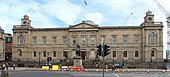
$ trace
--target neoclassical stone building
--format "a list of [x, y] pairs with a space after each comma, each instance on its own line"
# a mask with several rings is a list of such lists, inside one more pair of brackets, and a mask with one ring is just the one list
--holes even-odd
[[0, 26], [0, 61], [4, 61], [5, 59], [5, 35], [4, 31]]
[[151, 11], [147, 11], [142, 24], [138, 26], [101, 26], [96, 24], [91, 21], [87, 20], [88, 21], [82, 21], [82, 22], [75, 25], [69, 25], [69, 27], [53, 28], [33, 28], [31, 25], [31, 21], [27, 15], [24, 15], [23, 19], [21, 19], [21, 25], [14, 25], [13, 28], [13, 39], [12, 60], [15, 61], [47, 61], [47, 57], [52, 57], [52, 60], [61, 60], [66, 58], [71, 59], [75, 56], [75, 49], [77, 44], [79, 44], [81, 48], [81, 56], [83, 60], [85, 62], [96, 59], [99, 56], [96, 56], [97, 45], [101, 44], [103, 42], [109, 45], [110, 45], [110, 54], [106, 57], [106, 61], [111, 62], [114, 60], [115, 62], [124, 61], [129, 63], [132, 62], [162, 62], [163, 60], [163, 26], [162, 22], [155, 22], [154, 20], [154, 16]]

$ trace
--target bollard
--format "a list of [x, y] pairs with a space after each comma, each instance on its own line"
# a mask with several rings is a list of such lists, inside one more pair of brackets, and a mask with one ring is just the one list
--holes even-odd
[[9, 77], [8, 71], [1, 71], [1, 77]]

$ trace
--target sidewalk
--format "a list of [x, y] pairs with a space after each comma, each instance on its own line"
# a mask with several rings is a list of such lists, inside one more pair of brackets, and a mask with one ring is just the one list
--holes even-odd
[[[170, 69], [115, 69], [118, 70], [123, 70], [123, 72], [170, 72]], [[27, 71], [25, 70], [32, 71], [48, 71], [41, 68], [25, 67], [16, 67], [15, 70], [25, 71], [23, 70]], [[84, 72], [101, 72], [104, 70], [102, 69], [84, 69]], [[112, 69], [105, 69], [105, 72], [113, 72]], [[9, 67], [8, 70], [13, 70], [13, 67]], [[51, 71], [51, 69], [48, 70]], [[6, 70], [6, 69], [5, 68], [5, 70]], [[71, 70], [70, 69], [70, 71], [71, 71]]]

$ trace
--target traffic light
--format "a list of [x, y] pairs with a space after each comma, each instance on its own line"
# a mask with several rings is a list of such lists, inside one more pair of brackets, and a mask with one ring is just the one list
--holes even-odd
[[101, 47], [103, 46], [99, 45], [96, 47], [98, 48], [97, 51], [97, 55], [102, 56], [101, 49]]
[[80, 56], [80, 45], [77, 44], [76, 49], [76, 55], [79, 56]]
[[106, 56], [111, 53], [109, 52], [110, 50], [110, 46], [105, 44], [104, 47], [104, 56]]

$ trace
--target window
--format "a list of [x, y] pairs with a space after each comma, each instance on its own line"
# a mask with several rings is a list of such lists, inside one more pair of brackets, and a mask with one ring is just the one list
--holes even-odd
[[52, 44], [56, 44], [56, 36], [52, 36]]
[[129, 36], [125, 35], [124, 36], [124, 44], [127, 44], [128, 39], [126, 38]]
[[7, 38], [7, 42], [11, 42], [11, 38]]
[[46, 57], [46, 51], [43, 51], [43, 57]]
[[101, 36], [101, 44], [106, 43], [105, 40], [105, 36]]
[[68, 58], [68, 55], [66, 51], [63, 51], [63, 57]]
[[113, 57], [116, 57], [116, 51], [113, 51]]
[[124, 51], [124, 57], [127, 57], [127, 51]]
[[33, 51], [33, 56], [36, 57], [36, 51]]
[[73, 44], [76, 45], [76, 36], [73, 36]]
[[37, 37], [35, 35], [33, 38], [33, 43], [34, 45], [37, 44]]
[[91, 36], [91, 44], [93, 44], [94, 46], [95, 42], [95, 36]]
[[134, 42], [136, 45], [139, 41], [139, 37], [140, 36], [136, 35], [134, 37]]
[[135, 57], [139, 57], [139, 55], [138, 51], [135, 51]]
[[81, 36], [82, 44], [85, 44], [85, 36], [83, 35]]
[[115, 34], [112, 38], [112, 43], [115, 44], [116, 44], [116, 38]]
[[18, 38], [18, 43], [20, 44], [24, 44], [24, 36], [22, 35], [21, 34]]
[[153, 49], [151, 52], [151, 56], [153, 57], [155, 53], [155, 51]]
[[43, 44], [46, 44], [46, 36], [43, 36]]
[[63, 44], [66, 44], [66, 38], [68, 37], [64, 36], [63, 37]]
[[56, 57], [56, 51], [53, 51], [53, 57]]
[[148, 37], [148, 40], [149, 44], [154, 45], [156, 42], [157, 44], [157, 36], [156, 32], [151, 32]]

